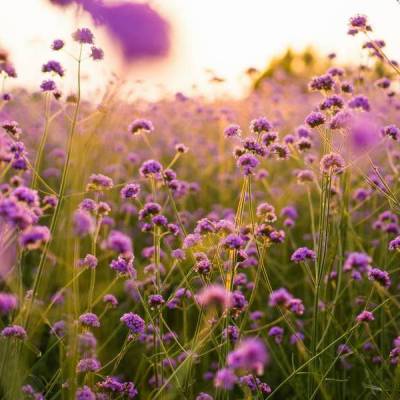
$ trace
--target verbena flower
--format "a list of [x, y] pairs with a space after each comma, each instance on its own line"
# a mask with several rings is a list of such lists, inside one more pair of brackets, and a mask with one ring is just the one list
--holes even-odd
[[202, 288], [196, 297], [198, 303], [205, 307], [213, 305], [221, 306], [222, 308], [226, 308], [230, 307], [231, 303], [231, 293], [227, 291], [224, 287], [220, 285], [214, 284], [215, 285], [210, 285]]
[[27, 337], [27, 333], [25, 329], [21, 326], [17, 325], [10, 325], [12, 326], [7, 326], [2, 330], [0, 334], [4, 337], [7, 338], [14, 338], [22, 340], [26, 338]]
[[94, 46], [92, 46], [91, 49], [90, 57], [95, 61], [103, 60], [104, 56], [104, 52], [101, 48]]
[[391, 285], [391, 279], [389, 273], [378, 268], [370, 268], [368, 272], [368, 279], [371, 280], [376, 281], [386, 288], [389, 288]]
[[100, 191], [110, 189], [113, 187], [113, 180], [109, 177], [102, 174], [92, 174], [89, 178], [89, 182], [87, 185], [86, 190], [91, 191]]
[[269, 355], [264, 344], [260, 339], [256, 338], [247, 338], [238, 344], [234, 350], [228, 354], [227, 359], [227, 366], [233, 369], [239, 369], [248, 371], [252, 371], [258, 374], [262, 374], [265, 366], [269, 361]]
[[120, 319], [132, 332], [132, 333], [136, 334], [140, 334], [144, 332], [145, 328], [145, 323], [143, 319], [138, 315], [131, 312], [123, 315]]
[[363, 311], [357, 315], [356, 320], [359, 322], [369, 322], [374, 320], [374, 316], [372, 312], [365, 310]]
[[10, 293], [0, 292], [0, 314], [4, 315], [9, 313], [17, 308], [18, 304], [18, 299], [15, 295]]
[[96, 400], [96, 396], [94, 392], [87, 386], [86, 385], [77, 390], [75, 398], [77, 400]]
[[57, 51], [61, 50], [64, 46], [65, 44], [63, 40], [61, 39], [55, 39], [52, 43], [51, 48], [56, 51]]
[[322, 113], [318, 112], [312, 112], [306, 117], [305, 122], [308, 125], [312, 128], [319, 126], [324, 124], [326, 120], [325, 116]]
[[313, 260], [317, 257], [314, 251], [309, 249], [306, 247], [300, 247], [293, 253], [291, 257], [291, 261], [293, 261], [297, 263], [306, 261], [307, 260]]
[[237, 163], [238, 167], [243, 171], [244, 175], [252, 175], [254, 172], [259, 163], [259, 160], [253, 155], [247, 153], [242, 155], [238, 158]]
[[73, 37], [74, 41], [78, 42], [81, 44], [93, 44], [94, 42], [94, 36], [90, 29], [86, 28], [79, 28], [81, 29], [77, 29], [72, 35], [72, 39]]
[[149, 160], [144, 162], [140, 168], [140, 174], [144, 177], [158, 176], [161, 172], [162, 168], [161, 164], [157, 161], [153, 160]]
[[89, 312], [81, 315], [80, 315], [79, 319], [80, 323], [84, 326], [97, 328], [100, 327], [100, 322], [96, 314]]
[[78, 373], [96, 372], [97, 371], [101, 368], [101, 365], [99, 361], [95, 358], [90, 357], [92, 358], [86, 358], [79, 360], [76, 369]]
[[140, 185], [133, 183], [132, 183], [125, 185], [121, 190], [120, 195], [121, 193], [121, 198], [126, 199], [136, 199], [140, 192]]
[[216, 372], [214, 383], [215, 387], [220, 388], [227, 390], [232, 390], [234, 386], [237, 382], [238, 378], [232, 370], [228, 368], [224, 368]]
[[42, 66], [42, 72], [47, 73], [54, 73], [60, 76], [60, 77], [64, 76], [64, 72], [65, 73], [63, 68], [59, 62], [54, 60], [51, 60]]
[[273, 128], [271, 124], [266, 117], [258, 117], [260, 118], [253, 119], [250, 123], [250, 129], [253, 133], [258, 134], [269, 131]]
[[130, 125], [129, 124], [128, 131], [133, 134], [139, 133], [143, 133], [147, 134], [153, 132], [154, 128], [153, 124], [150, 120], [142, 119], [136, 119]]
[[49, 241], [51, 236], [50, 231], [46, 226], [31, 226], [22, 232], [19, 238], [19, 242], [20, 246], [29, 250], [33, 250], [38, 248]]
[[132, 242], [131, 238], [127, 235], [121, 232], [116, 230], [112, 230], [108, 236], [106, 242], [106, 247], [109, 249], [121, 254], [132, 254]]
[[224, 133], [224, 134], [227, 138], [236, 137], [240, 137], [241, 135], [241, 129], [239, 125], [233, 124], [225, 128]]
[[320, 163], [320, 168], [321, 172], [326, 173], [331, 173], [338, 174], [342, 172], [345, 166], [345, 162], [343, 158], [340, 154], [332, 152], [332, 153], [327, 154], [322, 157]]
[[57, 89], [55, 82], [52, 80], [45, 80], [41, 83], [40, 87], [43, 92], [46, 92], [53, 91]]

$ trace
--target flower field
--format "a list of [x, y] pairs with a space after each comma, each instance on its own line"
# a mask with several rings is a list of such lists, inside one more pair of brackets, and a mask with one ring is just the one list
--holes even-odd
[[[5, 55], [0, 62], [3, 85], [0, 110], [0, 399], [71, 399], [82, 400], [141, 399], [188, 399], [203, 400], [248, 399], [400, 399], [400, 325], [399, 262], [400, 240], [400, 144], [398, 85], [400, 66], [385, 54], [385, 43], [376, 37], [365, 16], [357, 15], [349, 21], [349, 35], [364, 36], [368, 65], [338, 66], [330, 54], [327, 70], [315, 77], [281, 73], [265, 79], [246, 98], [209, 100], [181, 93], [152, 102], [143, 100], [123, 101], [111, 88], [102, 99], [86, 100], [84, 75], [107, 58], [91, 29], [77, 29], [69, 40], [53, 40], [54, 60], [41, 60], [43, 79], [35, 93], [23, 88], [8, 90], [10, 81], [18, 81], [17, 72]], [[75, 70], [65, 70], [58, 57], [63, 51], [75, 59]], [[76, 90], [70, 95], [58, 90], [63, 80], [75, 81]]]

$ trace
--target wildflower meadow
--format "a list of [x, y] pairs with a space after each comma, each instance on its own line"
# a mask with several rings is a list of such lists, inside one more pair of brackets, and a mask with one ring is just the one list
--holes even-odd
[[[361, 65], [336, 65], [334, 53], [320, 63], [328, 67], [315, 76], [281, 73], [262, 81], [246, 97], [210, 99], [180, 93], [154, 101], [120, 99], [111, 88], [102, 98], [86, 99], [83, 76], [96, 64], [108, 59], [94, 29], [79, 28], [67, 39], [50, 38], [53, 59], [37, 61], [43, 77], [35, 92], [14, 85], [20, 76], [7, 56], [0, 57], [0, 74], [3, 83], [0, 104], [0, 396], [4, 400], [35, 399], [63, 400], [160, 399], [218, 400], [237, 399], [400, 399], [400, 309], [399, 274], [400, 228], [399, 65], [385, 53], [385, 41], [376, 38], [366, 16], [357, 15], [350, 19], [348, 40], [364, 39], [363, 51], [368, 62]], [[60, 55], [74, 59], [74, 68], [64, 69]], [[59, 90], [63, 81], [73, 82], [75, 89], [70, 93]]]

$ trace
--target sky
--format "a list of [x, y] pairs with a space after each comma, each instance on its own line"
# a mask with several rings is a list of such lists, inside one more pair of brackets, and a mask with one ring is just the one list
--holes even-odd
[[[396, 0], [270, 0], [148, 0], [149, 4], [160, 12], [170, 22], [172, 48], [168, 59], [153, 61], [142, 61], [127, 65], [121, 59], [113, 43], [102, 28], [93, 28], [99, 45], [105, 48], [106, 59], [96, 65], [88, 61], [84, 68], [88, 77], [87, 90], [104, 89], [113, 73], [128, 83], [134, 93], [149, 97], [178, 91], [204, 93], [210, 90], [209, 78], [211, 69], [218, 76], [226, 78], [223, 88], [237, 94], [247, 84], [242, 72], [249, 67], [261, 69], [267, 65], [269, 59], [289, 47], [300, 50], [311, 44], [322, 53], [337, 52], [339, 62], [359, 62], [364, 59], [360, 47], [360, 39], [346, 36], [348, 18], [357, 13], [367, 14], [377, 36], [387, 42], [387, 53], [393, 58], [400, 58], [400, 37], [399, 33], [400, 5]], [[0, 45], [8, 50], [19, 73], [18, 83], [36, 89], [42, 80], [41, 64], [54, 56], [49, 48], [52, 39], [61, 38], [69, 40], [71, 32], [80, 26], [93, 26], [90, 18], [84, 15], [77, 17], [73, 7], [61, 11], [49, 4], [48, 0], [0, 0], [2, 4], [2, 22], [0, 26]], [[66, 54], [60, 59], [71, 74], [75, 66]], [[68, 73], [64, 86], [73, 85]], [[112, 3], [120, 0], [105, 0]]]

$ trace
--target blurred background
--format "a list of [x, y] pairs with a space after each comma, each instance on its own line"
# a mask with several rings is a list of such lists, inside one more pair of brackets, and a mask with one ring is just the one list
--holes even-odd
[[85, 68], [85, 93], [89, 95], [106, 89], [110, 79], [126, 82], [130, 95], [154, 98], [179, 91], [190, 94], [214, 95], [228, 92], [234, 96], [241, 96], [250, 84], [244, 73], [248, 68], [264, 69], [273, 58], [290, 48], [300, 52], [312, 44], [314, 50], [324, 56], [331, 52], [337, 52], [339, 63], [362, 62], [366, 57], [360, 49], [361, 38], [351, 38], [346, 35], [348, 17], [356, 13], [366, 14], [374, 28], [375, 37], [384, 38], [387, 44], [387, 53], [394, 59], [400, 56], [398, 25], [400, 18], [400, 4], [395, 0], [337, 0], [333, 3], [327, 0], [151, 0], [147, 1], [131, 0], [2, 0], [2, 23], [0, 27], [0, 47], [7, 51], [18, 72], [19, 78], [16, 83], [36, 90], [42, 80], [41, 65], [52, 58], [61, 61], [67, 70], [64, 87], [72, 90], [74, 63], [67, 54], [56, 54], [49, 49], [53, 39], [60, 38], [67, 41], [71, 54], [74, 50], [70, 34], [78, 27], [89, 26], [96, 35], [96, 44], [105, 50], [105, 60], [97, 63], [89, 62]]

